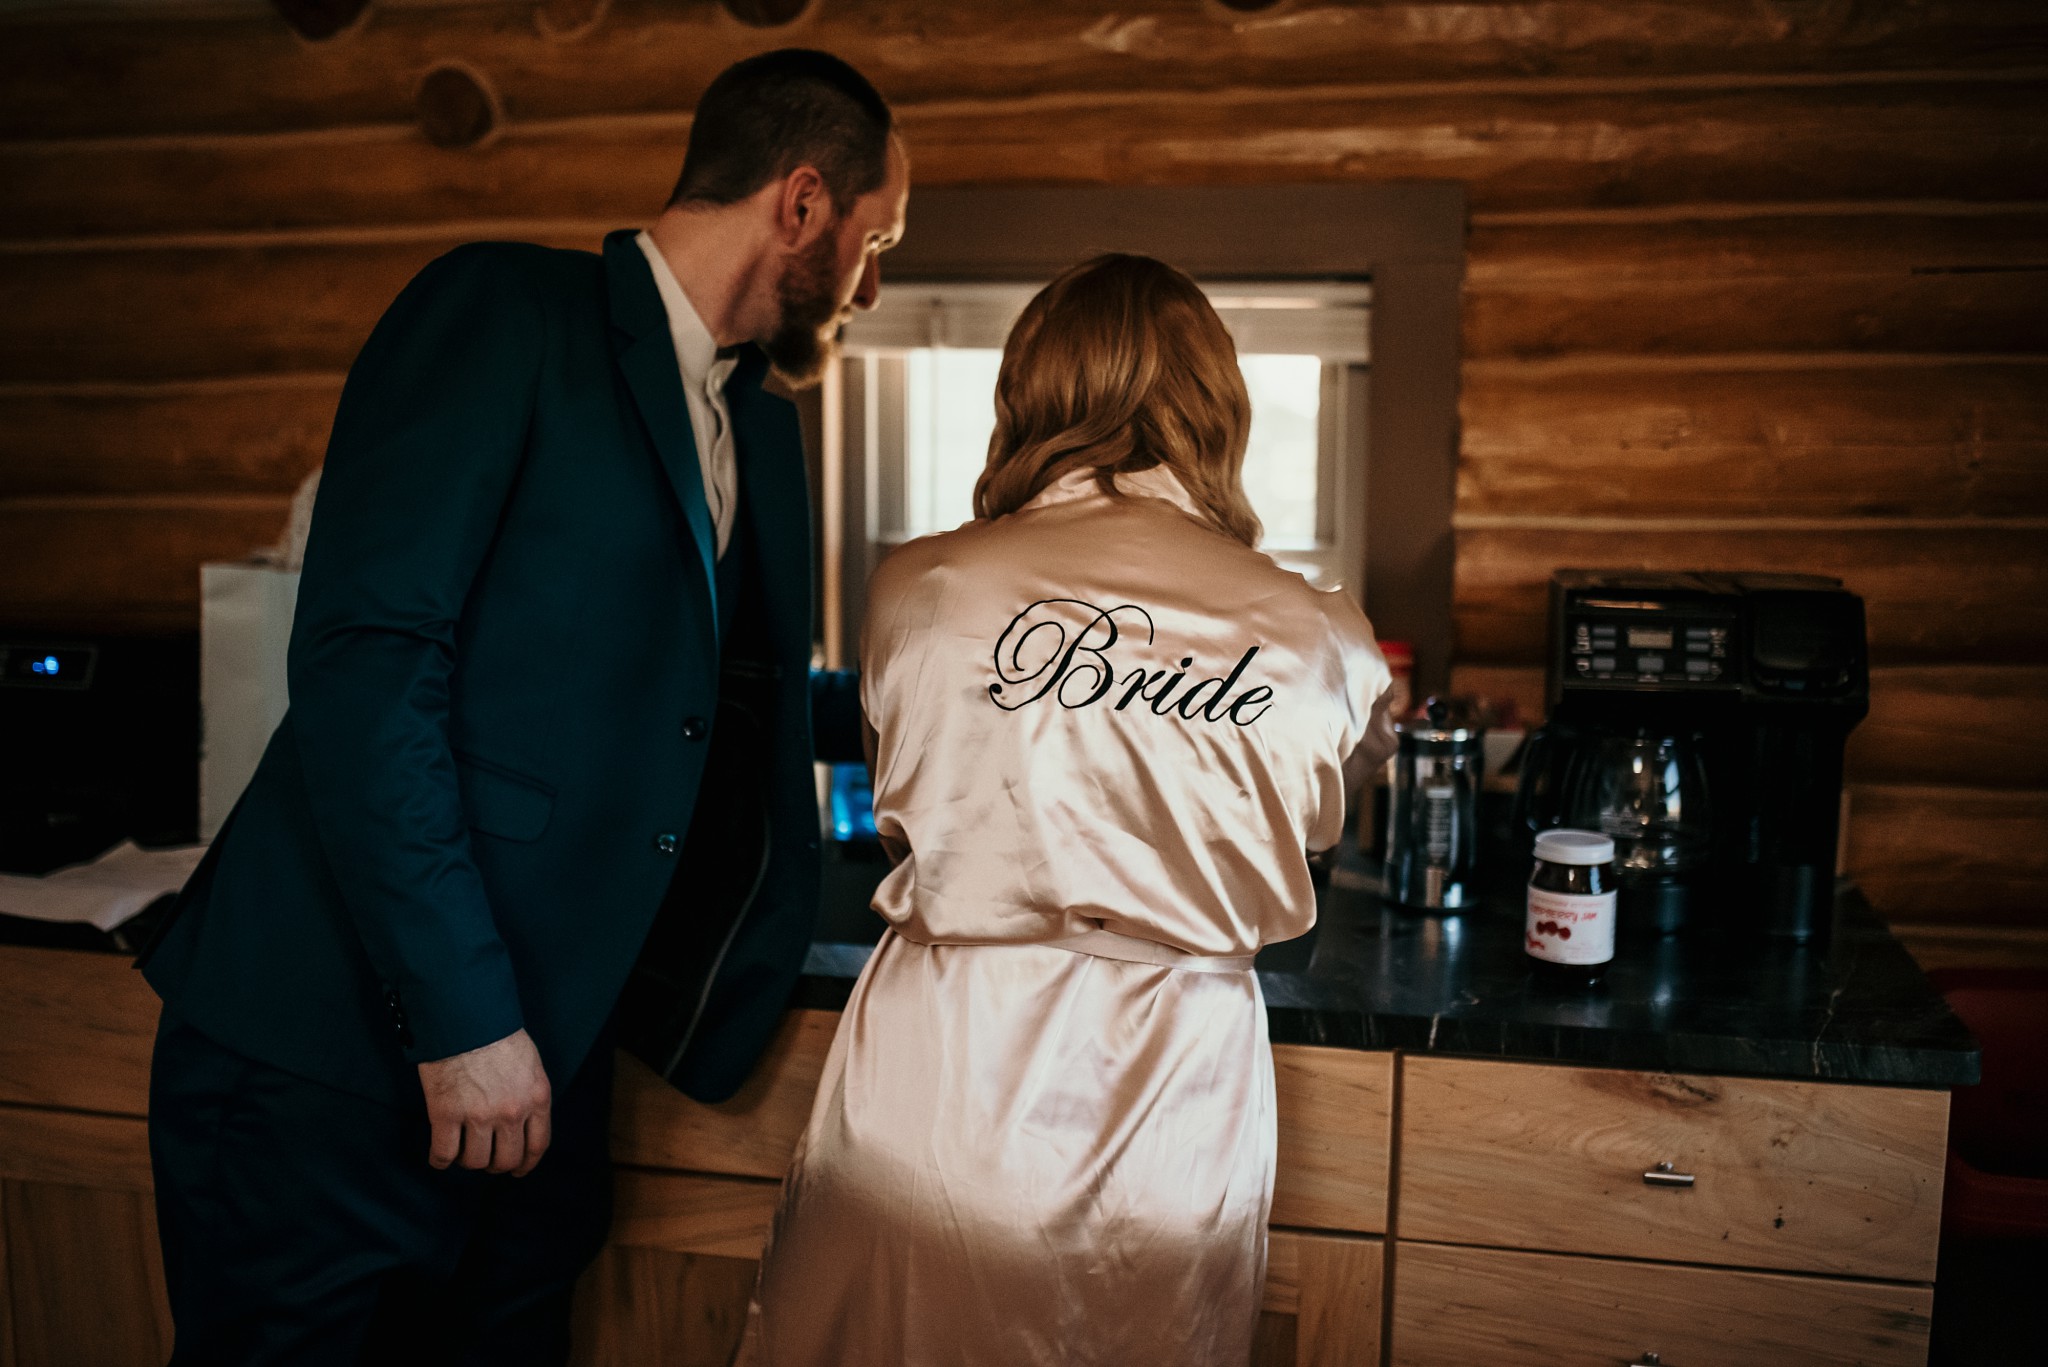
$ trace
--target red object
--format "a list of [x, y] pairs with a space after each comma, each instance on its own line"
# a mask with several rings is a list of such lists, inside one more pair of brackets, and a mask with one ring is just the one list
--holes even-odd
[[2048, 1239], [2048, 970], [1964, 968], [1937, 970], [1928, 976], [1978, 1041], [1981, 1049], [1981, 1082], [1953, 1089], [1942, 1223], [1944, 1237], [1966, 1239]]

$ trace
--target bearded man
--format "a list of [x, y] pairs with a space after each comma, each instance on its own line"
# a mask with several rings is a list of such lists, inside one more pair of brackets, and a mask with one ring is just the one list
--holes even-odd
[[289, 649], [290, 706], [243, 797], [141, 964], [165, 1004], [153, 1061], [149, 1132], [178, 1363], [563, 1362], [571, 1288], [610, 1225], [608, 1126], [615, 1038], [692, 1096], [719, 1100], [740, 1085], [777, 1025], [809, 941], [819, 880], [812, 706], [836, 698], [839, 748], [859, 753], [849, 689], [817, 689], [811, 676], [811, 512], [795, 409], [763, 384], [810, 385], [832, 360], [838, 328], [879, 294], [878, 255], [901, 237], [909, 169], [887, 105], [859, 73], [827, 54], [789, 49], [739, 62], [704, 92], [673, 199], [648, 231], [611, 233], [600, 255], [507, 243], [468, 244], [427, 265], [383, 316], [349, 374], [329, 444]]

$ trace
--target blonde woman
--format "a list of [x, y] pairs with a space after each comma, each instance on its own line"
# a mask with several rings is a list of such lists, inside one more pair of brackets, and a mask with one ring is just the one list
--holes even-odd
[[1366, 619], [1344, 591], [1318, 591], [1256, 550], [1260, 527], [1240, 482], [1251, 410], [1230, 337], [1196, 284], [1149, 257], [1112, 254], [1072, 268], [1032, 299], [1008, 339], [995, 396], [997, 422], [971, 523], [895, 551], [873, 577], [861, 656], [877, 825], [894, 864], [873, 905], [890, 924], [848, 1003], [778, 1212], [742, 1359], [766, 1367], [905, 1367], [1241, 1364], [1248, 1360], [1262, 1289], [1275, 1145], [1273, 1070], [1253, 954], [1309, 930], [1316, 912], [1305, 852], [1339, 840], [1347, 788], [1392, 750], [1381, 699], [1389, 678]]

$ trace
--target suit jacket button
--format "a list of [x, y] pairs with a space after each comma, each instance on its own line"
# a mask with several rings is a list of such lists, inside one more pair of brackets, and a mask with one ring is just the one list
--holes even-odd
[[691, 716], [682, 721], [682, 733], [685, 738], [692, 741], [702, 740], [708, 732], [708, 725], [704, 718], [697, 716]]
[[673, 855], [677, 852], [679, 844], [677, 836], [672, 833], [661, 833], [655, 837], [655, 848], [664, 855]]

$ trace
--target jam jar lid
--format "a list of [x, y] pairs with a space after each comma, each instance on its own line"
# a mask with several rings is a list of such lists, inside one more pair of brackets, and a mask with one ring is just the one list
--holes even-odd
[[1615, 851], [1614, 841], [1608, 836], [1590, 831], [1567, 829], [1553, 829], [1538, 833], [1535, 838], [1534, 855], [1538, 860], [1566, 865], [1596, 865], [1612, 863]]

